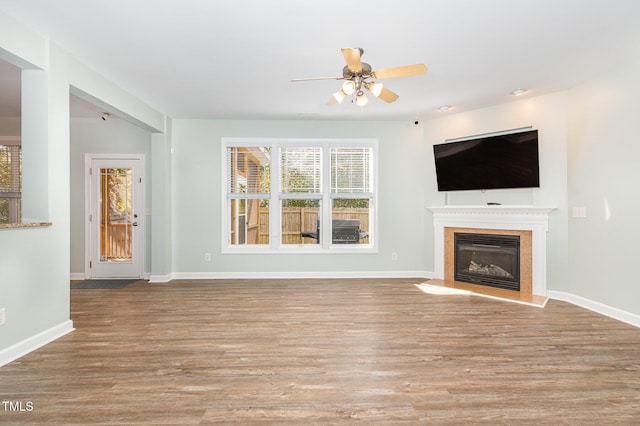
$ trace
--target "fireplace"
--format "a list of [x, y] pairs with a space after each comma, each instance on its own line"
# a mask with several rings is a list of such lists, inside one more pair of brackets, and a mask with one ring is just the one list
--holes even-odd
[[454, 232], [454, 280], [459, 281], [518, 291], [520, 291], [520, 235], [506, 235]]
[[520, 295], [529, 295], [546, 297], [546, 251], [549, 217], [555, 207], [510, 206], [494, 205], [486, 206], [449, 206], [427, 207], [433, 214], [434, 236], [434, 273], [433, 278], [454, 282], [454, 232], [508, 235], [520, 235]]

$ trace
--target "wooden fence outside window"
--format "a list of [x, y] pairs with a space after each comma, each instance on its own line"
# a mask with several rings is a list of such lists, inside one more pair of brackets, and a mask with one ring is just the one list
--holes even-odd
[[[319, 213], [317, 208], [286, 207], [282, 211], [282, 244], [317, 244], [316, 240], [309, 238], [302, 238], [301, 232], [316, 232], [317, 228]], [[360, 231], [370, 233], [370, 210], [367, 208], [334, 208], [332, 211], [332, 220], [347, 219], [355, 219], [360, 221]], [[269, 209], [265, 208], [260, 208], [260, 221], [259, 244], [268, 244], [269, 238]], [[365, 237], [360, 242], [366, 244], [369, 242], [369, 237]]]

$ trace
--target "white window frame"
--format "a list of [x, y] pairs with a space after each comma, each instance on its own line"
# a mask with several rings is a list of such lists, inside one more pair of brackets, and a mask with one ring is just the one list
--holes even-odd
[[[378, 253], [378, 140], [371, 138], [344, 139], [264, 138], [222, 138], [221, 151], [221, 250], [222, 254], [238, 254], [331, 253]], [[372, 175], [372, 192], [364, 194], [349, 194], [349, 198], [367, 198], [371, 199], [370, 234], [369, 244], [333, 244], [331, 235], [332, 231], [331, 226], [321, 226], [320, 244], [281, 244], [281, 199], [321, 199], [321, 223], [331, 223], [332, 202], [334, 198], [346, 198], [331, 193], [331, 164], [330, 151], [331, 147], [368, 147], [372, 149], [373, 158]], [[264, 147], [271, 146], [271, 168], [270, 172], [271, 192], [259, 197], [269, 199], [269, 244], [259, 245], [233, 245], [229, 240], [231, 233], [231, 216], [230, 199], [228, 195], [228, 178], [227, 149], [231, 147]], [[322, 182], [320, 194], [289, 193], [284, 195], [280, 191], [280, 147], [321, 147], [322, 170], [321, 175]], [[246, 198], [256, 197], [252, 195]]]

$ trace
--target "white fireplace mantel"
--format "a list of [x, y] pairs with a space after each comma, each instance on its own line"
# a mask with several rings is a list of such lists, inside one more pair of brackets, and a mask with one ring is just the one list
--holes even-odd
[[549, 207], [488, 205], [486, 206], [442, 206], [426, 207], [433, 213], [434, 235], [434, 268], [435, 278], [444, 279], [445, 260], [444, 251], [444, 228], [449, 227], [484, 229], [515, 230], [524, 230], [532, 232], [532, 290], [534, 295], [546, 296], [546, 235], [548, 231], [548, 222], [549, 214], [557, 208]]

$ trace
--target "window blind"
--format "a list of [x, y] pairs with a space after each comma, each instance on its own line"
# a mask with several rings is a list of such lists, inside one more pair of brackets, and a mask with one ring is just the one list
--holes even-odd
[[18, 196], [21, 190], [21, 147], [18, 145], [0, 145], [0, 193], [5, 193], [1, 196], [6, 197], [11, 196], [9, 193], [16, 194], [12, 196]]
[[21, 216], [21, 145], [0, 145], [0, 223], [15, 223], [19, 221]]
[[281, 193], [321, 193], [321, 172], [322, 168], [321, 153], [321, 148], [317, 147], [280, 147], [280, 163]]
[[270, 192], [270, 148], [266, 147], [227, 147], [227, 194], [264, 194]]
[[367, 193], [372, 191], [372, 150], [368, 147], [331, 147], [331, 193]]

